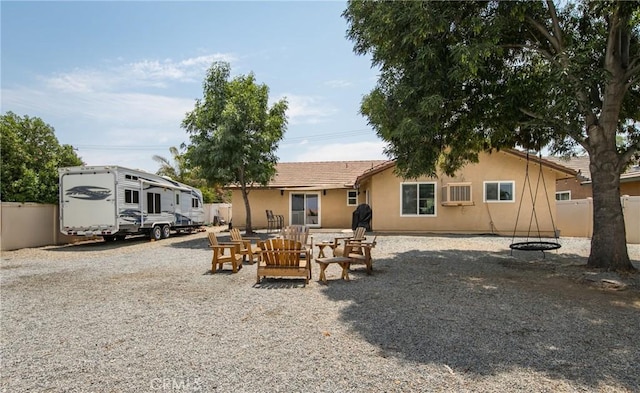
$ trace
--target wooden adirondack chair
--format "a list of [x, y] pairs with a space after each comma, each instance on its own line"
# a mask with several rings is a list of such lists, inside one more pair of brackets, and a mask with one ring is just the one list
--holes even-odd
[[[333, 246], [329, 246], [333, 249], [333, 256], [342, 256], [344, 252], [346, 242], [356, 243], [357, 242], [362, 242], [366, 240], [365, 231], [366, 233], [366, 227], [357, 227], [355, 231], [353, 236], [342, 237], [338, 237], [334, 238], [334, 242]], [[351, 253], [362, 253], [362, 250], [358, 248], [355, 248], [355, 244], [352, 244], [352, 248]]]
[[[237, 242], [227, 243], [222, 243], [218, 242], [215, 232], [209, 231], [208, 233], [209, 245], [213, 252], [212, 261], [212, 273], [215, 274], [218, 269], [222, 269], [225, 263], [230, 263], [232, 266], [232, 272], [237, 273], [242, 267], [242, 256], [240, 253], [240, 246]], [[228, 253], [224, 252], [228, 249]]]
[[262, 257], [257, 266], [257, 279], [256, 283], [259, 284], [264, 277], [300, 277], [305, 279], [305, 284], [307, 284], [311, 278], [311, 267], [310, 260], [305, 260], [301, 258], [302, 244], [295, 240], [279, 238], [275, 238], [259, 242], [262, 252]]
[[240, 252], [243, 256], [243, 260], [248, 260], [249, 263], [252, 264], [257, 260], [259, 260], [261, 251], [263, 251], [256, 245], [252, 244], [252, 241], [259, 241], [261, 238], [247, 237], [243, 237], [240, 232], [237, 228], [231, 228], [230, 231], [230, 237], [233, 242], [238, 242], [240, 245]]
[[358, 264], [364, 264], [366, 267], [367, 274], [371, 274], [373, 270], [373, 262], [371, 254], [371, 250], [376, 247], [376, 243], [377, 235], [371, 242], [359, 241], [354, 241], [350, 240], [346, 242], [345, 248], [346, 254], [344, 256], [349, 258], [349, 265]]
[[309, 232], [309, 227], [302, 225], [291, 225], [283, 228], [281, 232], [281, 237], [284, 239], [289, 239], [300, 242], [302, 247], [302, 253], [301, 258], [305, 259], [310, 261], [313, 255], [313, 236]]

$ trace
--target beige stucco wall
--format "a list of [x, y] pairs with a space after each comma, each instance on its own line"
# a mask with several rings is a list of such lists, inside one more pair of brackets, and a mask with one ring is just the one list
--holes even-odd
[[59, 216], [58, 205], [29, 203], [2, 202], [0, 205], [0, 249], [3, 251], [13, 250], [25, 248], [68, 243], [75, 241], [76, 237], [64, 235], [59, 231]]
[[[555, 181], [561, 174], [543, 166], [543, 179], [548, 188], [549, 208], [541, 178], [536, 197], [537, 227], [535, 223], [529, 230], [533, 204], [527, 186], [520, 213], [518, 213], [526, 171], [526, 160], [503, 152], [495, 152], [491, 154], [481, 154], [479, 163], [466, 165], [453, 177], [441, 176], [437, 179], [424, 177], [407, 181], [414, 182], [436, 182], [436, 209], [435, 216], [423, 217], [401, 217], [400, 193], [402, 180], [394, 176], [392, 167], [374, 176], [365, 186], [370, 194], [370, 204], [373, 210], [373, 228], [377, 231], [402, 232], [469, 233], [489, 233], [503, 235], [512, 235], [518, 218], [516, 235], [526, 235], [528, 231], [538, 233], [538, 229], [543, 236], [553, 236], [552, 216], [555, 222]], [[471, 182], [473, 206], [441, 206], [441, 187], [450, 182]], [[515, 181], [515, 202], [483, 202], [483, 181]], [[531, 193], [535, 193], [539, 175], [539, 166], [530, 161], [529, 170], [531, 187]]]
[[565, 178], [557, 181], [556, 186], [556, 192], [565, 191], [569, 191], [571, 194], [571, 199], [584, 199], [592, 196], [592, 189], [591, 184], [581, 184], [579, 180], [575, 178]]
[[[593, 232], [593, 202], [591, 198], [585, 199], [562, 201], [557, 201], [558, 211], [558, 227], [561, 232], [561, 236], [576, 237], [591, 237]], [[640, 196], [633, 196], [631, 197], [622, 197], [621, 200], [625, 222], [626, 238], [627, 243], [640, 244], [640, 212]]]
[[[266, 209], [272, 210], [275, 215], [283, 215], [285, 225], [290, 224], [290, 194], [297, 191], [285, 191], [265, 189], [255, 189], [250, 191], [249, 198], [252, 217], [252, 225], [253, 229], [267, 228]], [[351, 228], [352, 214], [356, 206], [347, 206], [347, 189], [329, 189], [325, 191], [321, 190], [313, 191], [299, 191], [301, 192], [318, 194], [320, 203], [320, 227], [343, 229]], [[233, 226], [244, 229], [246, 221], [246, 211], [244, 202], [240, 190], [232, 190], [232, 204]]]
[[[581, 184], [576, 178], [560, 179], [556, 185], [558, 191], [571, 191], [571, 199], [584, 199], [592, 197], [592, 187], [591, 183]], [[626, 195], [633, 196], [640, 196], [640, 181], [620, 182], [620, 195], [622, 196]]]
[[624, 182], [620, 184], [620, 195], [622, 196], [626, 195], [631, 196], [640, 196], [640, 181], [636, 181], [634, 182]]

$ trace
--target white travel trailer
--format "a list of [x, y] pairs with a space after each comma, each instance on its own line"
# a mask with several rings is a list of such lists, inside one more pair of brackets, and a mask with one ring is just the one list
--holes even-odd
[[107, 241], [123, 239], [128, 235], [137, 234], [145, 234], [156, 240], [169, 237], [172, 231], [190, 231], [204, 224], [205, 216], [201, 191], [171, 179], [142, 171], [116, 166], [77, 166], [59, 168], [60, 208], [60, 229], [63, 234], [82, 236], [101, 236]]

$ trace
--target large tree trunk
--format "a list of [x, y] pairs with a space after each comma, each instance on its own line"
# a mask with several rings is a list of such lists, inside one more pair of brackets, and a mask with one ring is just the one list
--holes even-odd
[[246, 188], [246, 186], [242, 186], [242, 193], [245, 206], [246, 215], [245, 230], [245, 234], [247, 235], [251, 235], [253, 234], [251, 218], [251, 211], [249, 199], [248, 194], [249, 194]]
[[620, 175], [617, 155], [615, 149], [605, 148], [601, 145], [592, 150], [590, 157], [590, 168], [592, 183], [593, 207], [593, 233], [591, 243], [591, 250], [587, 265], [591, 267], [619, 271], [628, 271], [635, 270], [629, 259], [626, 241], [626, 233], [624, 219], [620, 197]]

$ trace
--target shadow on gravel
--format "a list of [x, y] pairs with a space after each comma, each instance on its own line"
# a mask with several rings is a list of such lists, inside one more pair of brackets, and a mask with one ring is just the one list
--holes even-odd
[[128, 236], [127, 239], [108, 242], [100, 238], [95, 240], [91, 240], [51, 247], [49, 251], [75, 251], [79, 252], [86, 251], [96, 251], [117, 249], [127, 247], [136, 244], [150, 242], [149, 238], [143, 235], [139, 235], [137, 236]]
[[344, 310], [341, 318], [366, 340], [379, 348], [379, 356], [401, 358], [418, 363], [442, 365], [459, 374], [470, 373], [485, 376], [506, 373], [515, 368], [536, 370], [552, 378], [565, 379], [599, 389], [605, 386], [622, 387], [633, 391], [640, 387], [638, 333], [640, 322], [640, 298], [638, 291], [604, 292], [579, 283], [574, 279], [584, 271], [585, 258], [574, 255], [547, 253], [545, 260], [535, 253], [513, 257], [507, 252], [462, 251], [452, 250], [423, 252], [415, 250], [398, 254], [393, 258], [374, 260], [374, 274], [369, 276], [357, 268], [351, 273], [353, 281], [341, 285], [333, 281], [321, 290], [330, 299], [351, 304]]
[[[194, 239], [189, 239], [184, 241], [172, 243], [170, 246], [175, 248], [192, 249], [209, 249], [209, 244], [207, 236]], [[229, 234], [228, 233], [217, 234], [218, 241], [223, 243], [231, 241]], [[263, 240], [273, 237], [273, 235], [266, 234], [262, 233], [256, 233], [250, 237], [259, 238]]]
[[254, 284], [253, 287], [259, 289], [296, 289], [305, 287], [305, 279], [294, 279], [288, 278], [284, 279], [270, 278], [263, 278], [259, 284]]

